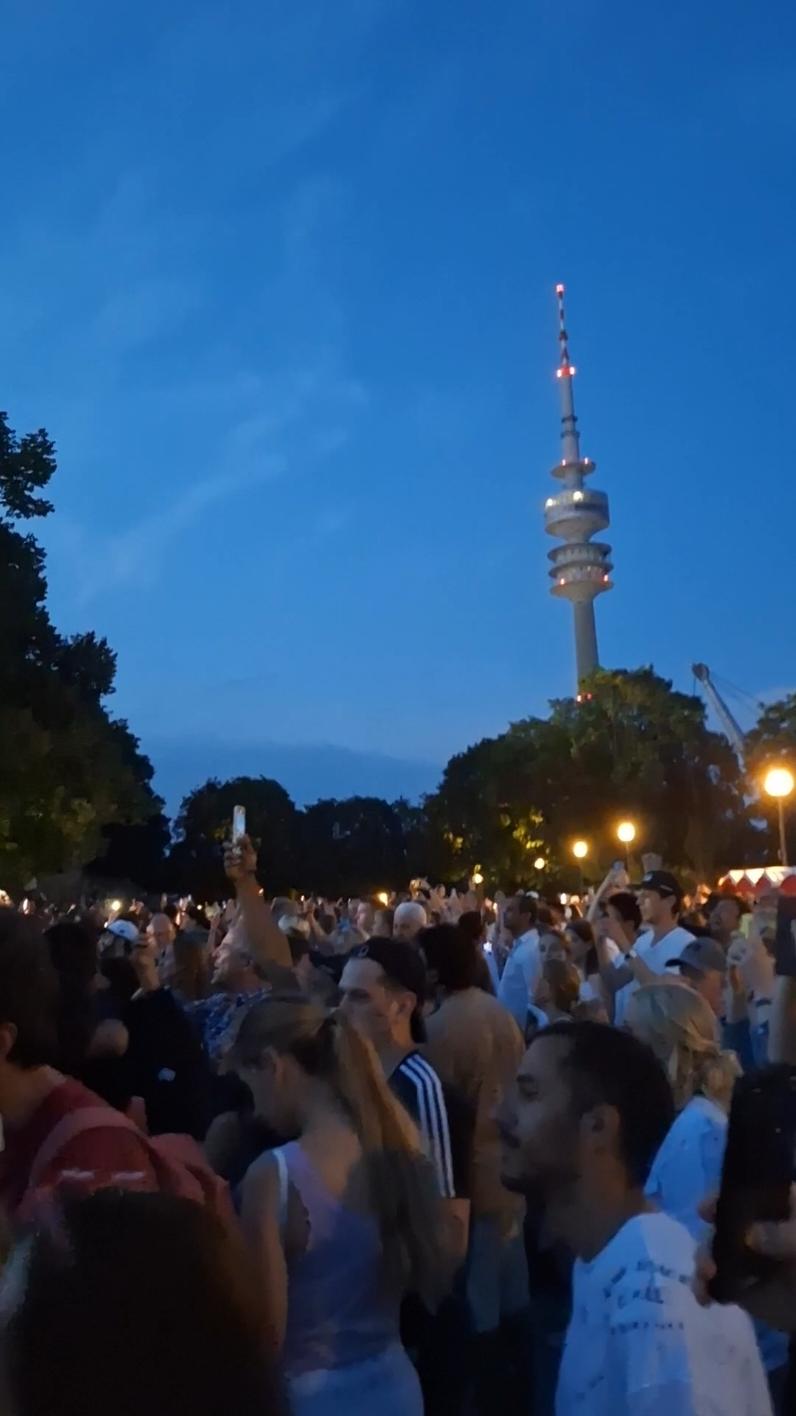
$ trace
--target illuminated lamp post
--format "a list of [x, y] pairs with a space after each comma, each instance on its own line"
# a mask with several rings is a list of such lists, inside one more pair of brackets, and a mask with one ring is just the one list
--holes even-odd
[[768, 796], [777, 802], [778, 808], [780, 848], [780, 862], [783, 867], [787, 867], [787, 848], [785, 824], [785, 803], [792, 795], [796, 784], [793, 774], [787, 767], [772, 767], [767, 772], [763, 782], [763, 789]]

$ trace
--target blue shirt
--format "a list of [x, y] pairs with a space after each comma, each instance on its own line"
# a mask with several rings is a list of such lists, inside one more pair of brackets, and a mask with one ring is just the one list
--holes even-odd
[[234, 995], [219, 993], [189, 1005], [186, 1010], [200, 1030], [205, 1050], [212, 1061], [217, 1062], [223, 1057], [231, 1040], [229, 1033], [240, 1009], [261, 1002], [269, 996], [269, 989], [264, 988], [251, 993], [241, 993]]
[[498, 999], [514, 1018], [525, 1037], [527, 1019], [536, 985], [541, 973], [541, 961], [538, 931], [534, 928], [520, 936], [507, 960], [499, 985]]

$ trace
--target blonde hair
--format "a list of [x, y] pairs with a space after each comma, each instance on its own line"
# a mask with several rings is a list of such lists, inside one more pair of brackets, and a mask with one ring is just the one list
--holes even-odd
[[694, 1095], [702, 1094], [728, 1112], [734, 1084], [741, 1071], [736, 1055], [719, 1047], [717, 1021], [707, 1002], [696, 992], [677, 980], [662, 980], [641, 988], [631, 996], [628, 1005], [627, 1021], [635, 1035], [648, 1044], [667, 1070], [672, 1085], [676, 1109], [681, 1110]]
[[338, 1010], [331, 1013], [300, 995], [275, 994], [247, 1011], [237, 1034], [232, 1057], [243, 1067], [257, 1067], [267, 1049], [291, 1056], [307, 1075], [325, 1080], [345, 1110], [362, 1147], [367, 1191], [380, 1231], [388, 1280], [397, 1292], [417, 1291], [431, 1307], [435, 1306], [447, 1288], [447, 1267], [441, 1235], [441, 1201], [433, 1168], [423, 1152], [420, 1137], [414, 1123], [389, 1088], [373, 1047]]

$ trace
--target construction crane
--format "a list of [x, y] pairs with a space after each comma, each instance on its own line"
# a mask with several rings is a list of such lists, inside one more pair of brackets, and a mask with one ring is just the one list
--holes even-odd
[[694, 676], [701, 685], [706, 698], [721, 723], [728, 738], [739, 760], [741, 766], [745, 771], [745, 742], [744, 735], [737, 721], [713, 682], [708, 666], [702, 663], [696, 663], [691, 666]]

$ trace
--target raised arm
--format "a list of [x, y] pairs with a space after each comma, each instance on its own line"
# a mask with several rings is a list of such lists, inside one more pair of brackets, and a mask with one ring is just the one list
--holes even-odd
[[248, 946], [254, 959], [265, 970], [292, 970], [292, 960], [288, 940], [274, 919], [270, 908], [261, 894], [256, 878], [257, 856], [248, 836], [242, 836], [235, 844], [225, 848], [225, 869], [228, 877], [235, 886]]

